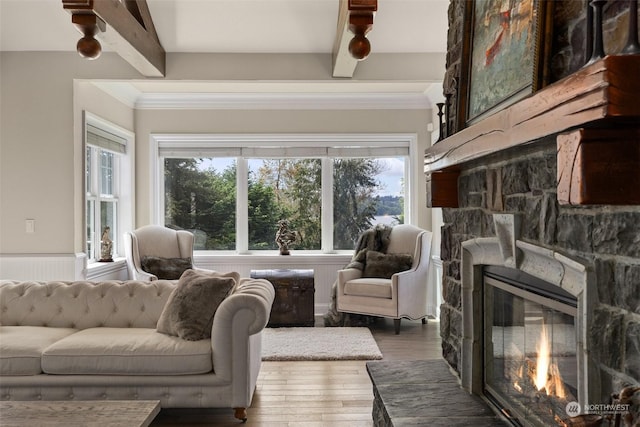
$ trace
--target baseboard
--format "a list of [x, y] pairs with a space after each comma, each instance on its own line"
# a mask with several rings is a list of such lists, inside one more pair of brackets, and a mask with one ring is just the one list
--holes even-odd
[[328, 312], [329, 308], [329, 303], [315, 303], [314, 306], [314, 315], [317, 316], [323, 316]]

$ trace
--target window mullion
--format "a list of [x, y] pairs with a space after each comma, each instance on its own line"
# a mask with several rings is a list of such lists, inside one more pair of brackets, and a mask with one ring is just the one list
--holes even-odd
[[93, 260], [95, 257], [95, 236], [96, 222], [96, 206], [97, 204], [96, 197], [92, 195], [86, 197], [85, 207], [89, 212], [86, 213], [87, 229], [91, 230], [91, 233], [85, 239], [90, 242], [88, 244], [91, 249], [87, 251], [87, 255], [90, 260]]
[[249, 203], [248, 196], [248, 160], [242, 156], [237, 159], [236, 183], [237, 181], [236, 215], [236, 251], [241, 254], [248, 253], [248, 242], [249, 238], [248, 221], [248, 207]]
[[94, 196], [95, 200], [94, 213], [94, 227], [92, 239], [93, 241], [93, 259], [98, 260], [100, 259], [100, 253], [101, 247], [100, 243], [102, 226], [101, 222], [102, 184], [102, 173], [101, 169], [102, 167], [100, 159], [101, 157], [101, 150], [96, 147], [93, 151], [93, 161], [95, 166], [94, 171]]
[[99, 156], [99, 150], [94, 147], [91, 151], [91, 165], [92, 163], [91, 172], [91, 187], [90, 192], [94, 197], [98, 196], [99, 192], [99, 160], [98, 162]]
[[121, 226], [120, 221], [122, 214], [119, 201], [121, 194], [121, 178], [122, 156], [116, 156], [114, 160], [113, 197], [115, 205], [114, 219], [110, 237], [112, 241], [112, 248], [113, 256], [118, 256], [119, 254], [118, 250], [119, 246], [120, 226]]
[[321, 178], [322, 200], [322, 211], [321, 220], [322, 240], [321, 245], [323, 253], [334, 253], [333, 242], [333, 158], [323, 157], [322, 160], [322, 174]]

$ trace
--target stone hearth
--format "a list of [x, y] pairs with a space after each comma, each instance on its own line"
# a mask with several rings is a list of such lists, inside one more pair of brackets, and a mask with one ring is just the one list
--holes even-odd
[[373, 408], [373, 419], [375, 427], [414, 426], [443, 427], [447, 426], [502, 427], [506, 425], [480, 398], [469, 394], [460, 388], [456, 377], [442, 360], [424, 360], [418, 361], [367, 362], [367, 370], [372, 381], [374, 397]]

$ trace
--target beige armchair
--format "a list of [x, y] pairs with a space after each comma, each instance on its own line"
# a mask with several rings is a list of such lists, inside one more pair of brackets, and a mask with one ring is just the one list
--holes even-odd
[[125, 254], [129, 273], [129, 278], [133, 280], [151, 281], [160, 279], [156, 275], [145, 272], [141, 267], [143, 256], [150, 256], [166, 258], [185, 258], [190, 257], [193, 261], [193, 253], [194, 235], [190, 232], [183, 230], [176, 230], [161, 226], [155, 225], [148, 225], [131, 232], [125, 232], [124, 237]]
[[401, 318], [408, 318], [414, 320], [421, 319], [425, 324], [427, 313], [427, 285], [430, 256], [432, 233], [408, 224], [394, 226], [390, 235], [390, 242], [386, 254], [412, 254], [412, 265], [410, 269], [392, 275], [390, 279], [369, 277], [362, 277], [363, 271], [356, 268], [349, 268], [338, 271], [337, 290], [336, 289], [337, 311], [343, 312], [394, 318], [395, 333], [399, 335]]

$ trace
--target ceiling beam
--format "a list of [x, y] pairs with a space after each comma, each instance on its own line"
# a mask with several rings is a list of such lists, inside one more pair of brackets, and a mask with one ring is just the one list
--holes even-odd
[[377, 0], [340, 0], [337, 30], [333, 50], [333, 77], [344, 77], [349, 78], [353, 77], [358, 61], [363, 60], [368, 56], [370, 49], [370, 45], [365, 36], [370, 30], [373, 24], [373, 16], [377, 9]]
[[166, 54], [159, 41], [147, 4], [145, 0], [62, 0], [63, 8], [72, 15], [72, 21], [84, 35], [78, 45], [78, 50], [81, 55], [86, 56], [81, 50], [81, 42], [94, 37], [115, 51], [142, 74], [148, 77], [165, 77]]

